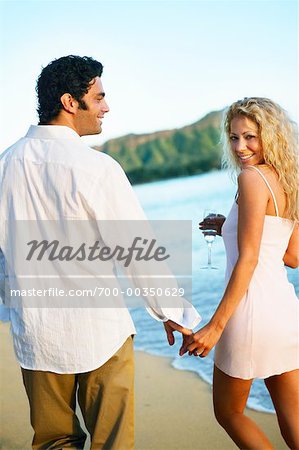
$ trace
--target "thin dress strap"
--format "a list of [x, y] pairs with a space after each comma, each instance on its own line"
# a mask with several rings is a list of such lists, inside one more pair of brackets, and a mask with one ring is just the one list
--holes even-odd
[[268, 187], [273, 199], [274, 204], [276, 213], [276, 216], [279, 217], [279, 214], [278, 207], [274, 193], [269, 183], [264, 175], [257, 167], [253, 166], [248, 166], [251, 168], [255, 169], [261, 176], [264, 180], [267, 186]]

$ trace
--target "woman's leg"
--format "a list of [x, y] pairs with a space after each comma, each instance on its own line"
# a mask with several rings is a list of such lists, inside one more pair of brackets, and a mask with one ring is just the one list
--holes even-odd
[[230, 377], [214, 366], [213, 393], [214, 410], [216, 419], [219, 423], [226, 431], [239, 448], [243, 449], [258, 450], [272, 450], [273, 447], [265, 435], [251, 419], [244, 415], [244, 411], [252, 383], [252, 380], [246, 380]]
[[281, 433], [288, 446], [293, 450], [299, 450], [299, 370], [295, 370], [293, 371], [287, 372], [280, 375], [272, 376], [265, 380], [266, 386], [270, 394], [276, 411]]

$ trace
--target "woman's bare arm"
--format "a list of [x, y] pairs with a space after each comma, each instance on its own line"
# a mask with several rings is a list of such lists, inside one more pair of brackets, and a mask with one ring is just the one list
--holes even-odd
[[299, 224], [295, 225], [295, 226], [289, 242], [289, 244], [285, 253], [283, 260], [285, 264], [286, 265], [292, 268], [297, 268], [299, 265]]

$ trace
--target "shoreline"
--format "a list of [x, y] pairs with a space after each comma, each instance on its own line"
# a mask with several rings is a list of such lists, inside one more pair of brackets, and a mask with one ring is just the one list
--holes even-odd
[[[163, 356], [155, 356], [135, 349], [135, 413], [136, 421], [135, 426], [136, 450], [230, 450], [237, 448], [221, 427], [217, 424], [213, 414], [211, 386], [200, 378], [198, 374], [190, 371], [178, 370], [171, 366], [171, 359]], [[20, 369], [14, 354], [8, 324], [1, 323], [0, 328], [0, 336], [2, 343], [2, 355], [0, 368], [2, 435], [0, 446], [3, 450], [25, 450], [31, 448], [32, 431], [29, 421], [29, 408], [22, 382]], [[256, 421], [267, 434], [276, 450], [284, 450], [288, 448], [281, 438], [275, 415], [251, 410], [247, 410], [247, 414]], [[88, 449], [88, 441], [84, 448]]]

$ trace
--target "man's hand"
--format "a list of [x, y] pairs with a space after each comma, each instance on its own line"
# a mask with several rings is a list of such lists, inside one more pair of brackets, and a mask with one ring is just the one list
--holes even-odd
[[212, 229], [216, 230], [217, 234], [221, 236], [221, 232], [224, 221], [225, 223], [226, 218], [224, 215], [220, 214], [213, 214], [206, 217], [205, 217], [203, 221], [199, 223], [199, 229], [202, 230]]
[[183, 347], [185, 347], [184, 348], [190, 344], [193, 340], [193, 334], [191, 329], [185, 328], [170, 320], [167, 321], [163, 323], [166, 332], [167, 338], [169, 345], [173, 345], [175, 343], [175, 339], [173, 333], [175, 331], [182, 333], [183, 339], [182, 348], [181, 346], [180, 352]]

